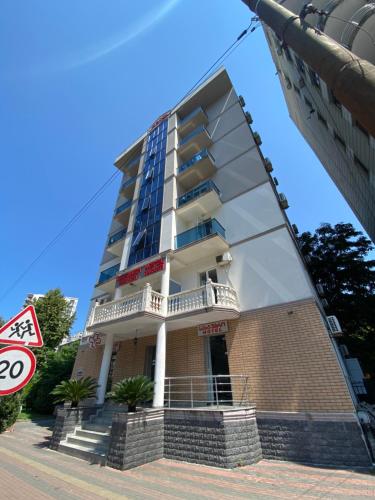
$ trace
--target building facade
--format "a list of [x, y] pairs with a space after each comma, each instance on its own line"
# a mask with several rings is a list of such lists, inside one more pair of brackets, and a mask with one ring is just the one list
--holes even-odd
[[[70, 316], [74, 315], [76, 311], [78, 303], [78, 298], [70, 297], [64, 297], [69, 307], [69, 312]], [[24, 303], [24, 307], [31, 305], [36, 301], [41, 298], [42, 298], [46, 295], [42, 294], [39, 294], [29, 293], [26, 298]]]
[[[275, 35], [271, 29], [264, 24], [266, 36], [277, 71], [290, 116], [325, 168], [330, 176], [373, 241], [375, 241], [375, 140], [360, 123], [358, 123], [315, 72]], [[375, 36], [375, 2], [363, 0], [315, 0], [312, 4], [319, 9], [325, 11], [328, 15], [310, 14], [305, 18], [308, 23], [315, 26], [358, 56], [375, 65], [375, 56], [374, 44]], [[306, 2], [302, 0], [283, 0], [280, 4], [298, 15]]]
[[[93, 342], [81, 341], [72, 377], [92, 376], [99, 380], [97, 403], [102, 405], [107, 390], [116, 382], [128, 376], [146, 374], [155, 381], [153, 406], [205, 406], [215, 403], [242, 404], [246, 390], [251, 402], [255, 403], [264, 456], [317, 460], [318, 434], [329, 446], [325, 453], [335, 455], [332, 461], [350, 463], [367, 460], [356, 415], [355, 400], [334, 342], [328, 331], [325, 317], [297, 246], [293, 230], [286, 216], [287, 200], [276, 188], [271, 173], [272, 163], [261, 154], [259, 135], [250, 128], [251, 116], [244, 109], [244, 99], [237, 95], [226, 71], [221, 69], [173, 109], [159, 118], [148, 131], [118, 157], [115, 164], [123, 176], [94, 292], [86, 330], [93, 333]], [[301, 439], [312, 439], [309, 457], [295, 449]], [[284, 429], [284, 446], [276, 447], [272, 444], [280, 428]], [[360, 449], [353, 460], [353, 447]], [[287, 457], [285, 448], [294, 450]]]

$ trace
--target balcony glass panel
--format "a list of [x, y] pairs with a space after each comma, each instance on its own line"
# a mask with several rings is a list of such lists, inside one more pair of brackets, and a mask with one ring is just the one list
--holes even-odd
[[131, 206], [132, 202], [133, 201], [129, 200], [118, 207], [115, 211], [115, 215], [116, 215], [122, 212]]
[[202, 223], [197, 226], [186, 231], [176, 236], [176, 250], [189, 244], [200, 240], [208, 236], [215, 235], [219, 235], [225, 238], [225, 229], [221, 225], [216, 219], [211, 219], [207, 221]]
[[125, 166], [125, 168], [130, 168], [138, 164], [140, 160], [141, 156], [142, 155], [138, 155], [138, 156], [128, 162]]
[[195, 109], [179, 122], [179, 126], [182, 126], [189, 122], [192, 118], [200, 113], [202, 113], [205, 115], [206, 115], [202, 108], [200, 107], [199, 107]]
[[196, 198], [197, 198], [205, 193], [213, 190], [217, 192], [218, 195], [221, 195], [219, 190], [213, 181], [209, 180], [200, 184], [196, 187], [190, 191], [184, 194], [178, 198], [178, 208], [185, 204]]
[[122, 188], [120, 189], [124, 189], [129, 186], [135, 183], [137, 177], [135, 176], [133, 177], [132, 177], [126, 181], [122, 184]]
[[112, 235], [111, 235], [108, 241], [108, 246], [109, 246], [120, 240], [125, 237], [127, 230], [125, 229], [123, 229], [117, 232]]
[[199, 152], [195, 154], [192, 158], [183, 164], [178, 168], [178, 174], [182, 173], [183, 172], [198, 162], [207, 157], [211, 158], [212, 162], [214, 162], [214, 159], [207, 149], [204, 149]]
[[196, 128], [190, 133], [180, 140], [180, 141], [179, 145], [181, 146], [185, 144], [191, 140], [192, 138], [201, 133], [204, 132], [210, 137], [210, 136], [205, 126], [203, 125], [201, 125]]
[[99, 278], [98, 282], [99, 284], [104, 282], [112, 278], [118, 273], [120, 266], [120, 264], [116, 264], [116, 265], [109, 268], [101, 272]]

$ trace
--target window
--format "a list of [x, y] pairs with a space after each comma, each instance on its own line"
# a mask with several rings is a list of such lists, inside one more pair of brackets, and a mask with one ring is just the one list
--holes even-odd
[[312, 110], [313, 108], [313, 106], [311, 102], [305, 97], [304, 96], [304, 101], [307, 106]]
[[153, 178], [154, 168], [152, 167], [150, 168], [149, 168], [146, 174], [145, 179], [147, 181], [151, 180]]
[[293, 88], [296, 93], [300, 96], [300, 89], [294, 84], [293, 83]]
[[205, 285], [208, 281], [210, 278], [212, 282], [216, 283], [218, 282], [217, 271], [215, 268], [213, 269], [199, 273], [199, 280], [200, 286], [201, 286]]
[[338, 142], [341, 147], [346, 150], [346, 144], [345, 142], [340, 135], [336, 132], [334, 132], [334, 138], [336, 142]]
[[327, 122], [323, 116], [318, 112], [317, 116], [319, 121], [327, 128], [328, 128]]
[[132, 244], [133, 249], [134, 248], [137, 248], [140, 244], [143, 238], [145, 237], [147, 232], [145, 228], [144, 230], [139, 232], [135, 238]]
[[299, 71], [303, 74], [305, 74], [305, 67], [304, 63], [301, 59], [296, 56], [295, 57], [296, 65]]
[[311, 82], [314, 86], [320, 90], [321, 85], [320, 83], [320, 79], [318, 75], [315, 71], [310, 68], [309, 69], [309, 74]]
[[142, 206], [141, 210], [144, 211], [149, 208], [150, 204], [150, 196], [149, 196], [143, 200]]
[[354, 155], [354, 163], [355, 163], [357, 167], [359, 167], [363, 174], [367, 176], [365, 177], [369, 177], [369, 171], [367, 167], [362, 163], [356, 155]]

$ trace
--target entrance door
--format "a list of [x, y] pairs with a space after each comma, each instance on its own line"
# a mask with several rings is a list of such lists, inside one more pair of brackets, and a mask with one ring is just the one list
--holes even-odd
[[229, 369], [228, 357], [226, 344], [225, 335], [209, 336], [211, 368], [211, 372], [213, 376], [212, 384], [213, 386], [213, 393], [216, 404], [225, 404], [232, 400], [232, 394], [230, 378], [225, 376], [230, 374]]
[[212, 280], [212, 282], [217, 283], [218, 281], [217, 272], [215, 268], [210, 270], [202, 272], [199, 274], [200, 286], [202, 286], [206, 284], [209, 278], [210, 279]]
[[147, 346], [146, 350], [145, 363], [145, 368], [144, 372], [146, 376], [147, 376], [153, 381], [154, 381], [155, 369], [156, 349], [156, 345], [152, 346]]

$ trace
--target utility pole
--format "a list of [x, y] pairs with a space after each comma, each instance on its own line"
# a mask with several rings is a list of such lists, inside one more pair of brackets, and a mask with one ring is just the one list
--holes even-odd
[[299, 17], [273, 0], [242, 0], [256, 15], [276, 33], [283, 43], [287, 45], [321, 77], [337, 98], [353, 116], [371, 135], [375, 138], [375, 66], [369, 62], [358, 57], [335, 41], [305, 21], [303, 16]]

